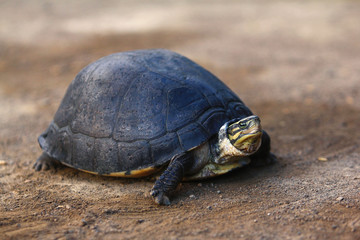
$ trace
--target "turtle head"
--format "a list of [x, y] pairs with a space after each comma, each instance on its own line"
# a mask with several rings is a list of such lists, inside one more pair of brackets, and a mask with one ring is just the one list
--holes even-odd
[[236, 149], [240, 151], [242, 156], [247, 156], [252, 154], [256, 152], [259, 148], [261, 144], [262, 133], [262, 129], [259, 117], [253, 115], [248, 117], [241, 119], [229, 124], [226, 131], [227, 136], [230, 142]]

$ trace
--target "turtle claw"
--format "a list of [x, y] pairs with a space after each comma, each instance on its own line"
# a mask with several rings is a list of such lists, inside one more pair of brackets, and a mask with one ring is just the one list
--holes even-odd
[[35, 169], [35, 171], [45, 171], [51, 169], [57, 169], [58, 165], [59, 167], [59, 162], [56, 160], [48, 156], [47, 154], [43, 153], [36, 161], [33, 166], [33, 169]]
[[268, 158], [267, 156], [267, 160], [268, 164], [273, 164], [277, 162], [277, 158], [276, 155], [270, 152]]
[[168, 205], [166, 206], [170, 205], [170, 201], [168, 197], [164, 194], [164, 192], [157, 190], [152, 189], [150, 192], [150, 194], [153, 198], [155, 202], [156, 203], [160, 205]]
[[40, 161], [36, 161], [34, 165], [33, 164], [33, 169], [35, 169], [35, 171], [45, 171], [50, 169], [50, 167], [46, 162], [44, 163]]

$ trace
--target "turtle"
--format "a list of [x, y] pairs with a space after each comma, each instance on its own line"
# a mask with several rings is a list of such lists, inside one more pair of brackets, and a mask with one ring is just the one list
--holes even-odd
[[171, 195], [176, 192], [177, 185], [183, 180], [194, 180], [217, 176], [248, 164], [262, 165], [274, 162], [277, 157], [270, 152], [270, 137], [262, 128], [259, 117], [253, 113], [233, 91], [214, 75], [188, 58], [170, 50], [162, 49], [146, 49], [115, 53], [101, 58], [82, 69], [70, 84], [49, 126], [38, 138], [42, 153], [33, 166], [36, 171], [52, 169], [62, 164], [88, 173], [106, 176], [137, 178], [158, 174], [150, 193], [156, 204], [169, 205]]

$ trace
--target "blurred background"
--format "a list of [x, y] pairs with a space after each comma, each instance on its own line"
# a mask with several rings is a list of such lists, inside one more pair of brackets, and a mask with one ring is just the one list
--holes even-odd
[[[3, 208], [0, 219], [0, 229], [9, 237], [84, 237], [104, 236], [89, 227], [84, 232], [78, 223], [90, 216], [90, 211], [100, 217], [93, 220], [105, 236], [110, 232], [133, 234], [147, 232], [155, 235], [168, 228], [167, 237], [197, 236], [258, 239], [310, 239], [357, 239], [360, 230], [359, 205], [359, 152], [360, 134], [358, 130], [360, 119], [360, 1], [330, 0], [326, 1], [234, 0], [219, 1], [211, 0], [186, 1], [172, 0], [103, 0], [52, 1], [48, 0], [1, 0], [0, 5], [0, 190]], [[151, 183], [141, 181], [128, 185], [123, 183], [121, 191], [115, 186], [120, 183], [84, 175], [80, 180], [74, 174], [62, 180], [84, 188], [74, 192], [64, 187], [61, 193], [54, 191], [45, 197], [44, 192], [48, 193], [65, 173], [52, 175], [48, 173], [33, 174], [31, 167], [40, 152], [36, 138], [49, 124], [70, 82], [83, 67], [101, 57], [116, 52], [145, 48], [167, 48], [186, 56], [208, 69], [233, 89], [240, 97], [262, 120], [263, 126], [271, 134], [273, 151], [279, 157], [279, 163], [270, 169], [246, 170], [239, 175], [221, 178], [216, 182], [222, 197], [212, 187], [200, 189], [195, 183], [184, 184], [185, 189], [174, 202], [176, 207], [171, 210], [152, 209], [151, 201], [135, 194], [151, 187]], [[90, 205], [107, 207], [115, 202], [115, 209], [132, 209], [130, 215], [124, 210], [122, 215], [104, 215], [99, 207], [72, 207], [85, 201]], [[49, 206], [48, 202], [66, 202], [70, 207]], [[182, 215], [176, 226], [170, 226], [170, 220]], [[192, 202], [186, 197], [191, 194], [203, 197]], [[145, 224], [137, 224], [132, 219], [145, 219]], [[110, 202], [103, 198], [110, 195], [114, 198]], [[88, 193], [92, 188], [96, 189], [90, 197]], [[190, 228], [199, 234], [190, 235]], [[48, 213], [40, 214], [44, 207]], [[201, 214], [193, 218], [194, 212]], [[210, 205], [213, 215], [208, 211]], [[178, 202], [185, 201], [184, 206]]]
[[[243, 95], [250, 92], [232, 81], [247, 81], [251, 86], [251, 99], [292, 100], [318, 100], [345, 103], [354, 103], [358, 95], [353, 85], [358, 79], [360, 64], [357, 60], [360, 49], [359, 8], [357, 1], [181, 1], [84, 1], [50, 1], [42, 0], [16, 1], [1, 1], [0, 17], [1, 69], [6, 70], [9, 66], [18, 68], [27, 61], [31, 62], [38, 61], [41, 56], [54, 57], [42, 70], [51, 74], [74, 73], [91, 61], [110, 53], [141, 48], [168, 48], [179, 52], [207, 67], [225, 81], [230, 81], [234, 88]], [[221, 71], [232, 72], [233, 77], [219, 75]], [[344, 96], [334, 97], [334, 92], [340, 90]], [[50, 81], [52, 77], [46, 73]]]

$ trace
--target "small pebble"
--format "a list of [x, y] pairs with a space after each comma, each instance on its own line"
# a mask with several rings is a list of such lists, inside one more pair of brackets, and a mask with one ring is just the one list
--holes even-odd
[[272, 213], [267, 213], [268, 216], [272, 215], [270, 214]]
[[0, 160], [0, 165], [7, 165], [7, 162], [4, 160]]
[[207, 206], [208, 211], [209, 210], [212, 210], [212, 206]]
[[318, 160], [321, 161], [327, 161], [329, 160], [325, 157], [318, 157]]
[[341, 201], [345, 199], [341, 196], [336, 199], [337, 201]]
[[218, 189], [217, 194], [221, 194], [221, 191], [219, 190]]
[[81, 226], [86, 226], [88, 223], [85, 219], [81, 219]]
[[143, 223], [145, 220], [143, 219], [138, 219], [137, 222], [139, 224]]
[[194, 196], [193, 194], [188, 197], [191, 199], [195, 199], [195, 194]]
[[259, 221], [256, 219], [255, 218], [254, 223], [257, 223]]
[[202, 187], [202, 183], [198, 183], [197, 187], [198, 185], [198, 187]]

